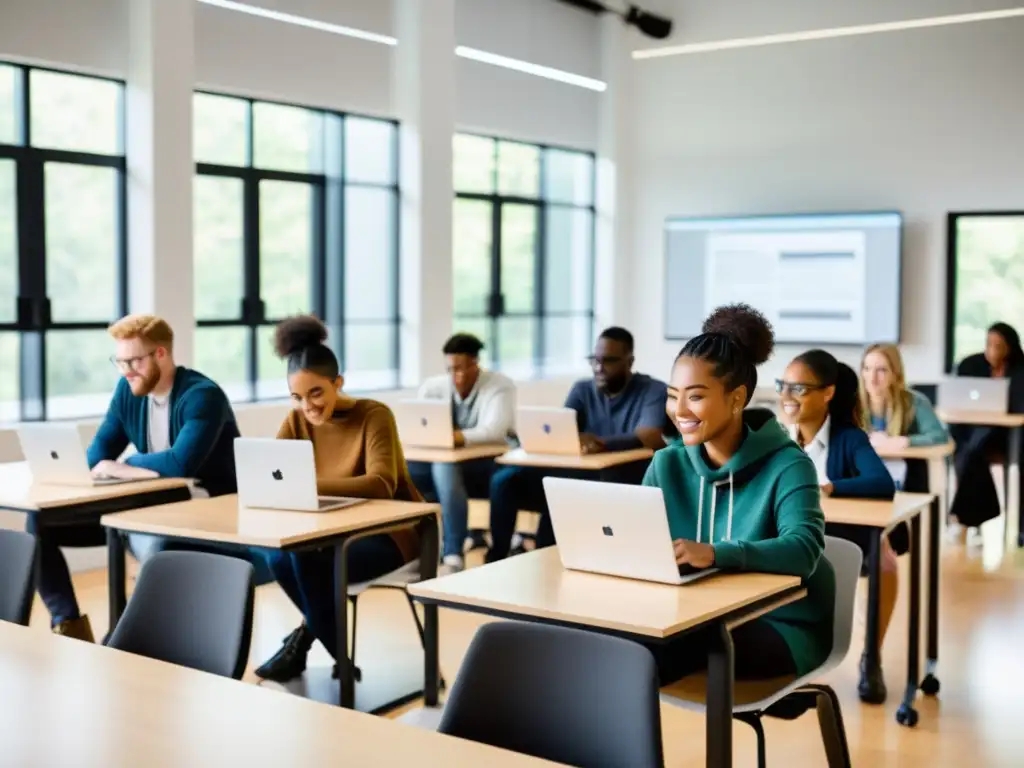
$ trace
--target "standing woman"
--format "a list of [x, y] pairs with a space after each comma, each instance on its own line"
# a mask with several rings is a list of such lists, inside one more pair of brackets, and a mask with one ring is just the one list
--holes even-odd
[[[288, 382], [293, 408], [278, 431], [278, 439], [310, 440], [313, 446], [319, 495], [376, 499], [423, 501], [409, 476], [393, 415], [386, 405], [369, 399], [355, 399], [341, 392], [343, 381], [335, 355], [325, 344], [328, 329], [313, 315], [288, 318], [277, 326], [275, 337], [276, 353], [287, 362]], [[282, 682], [298, 676], [305, 670], [307, 657], [315, 638], [320, 640], [332, 657], [337, 649], [335, 607], [345, 605], [346, 596], [334, 593], [334, 548], [297, 553], [268, 552], [268, 563], [282, 589], [303, 614], [304, 622], [286, 638], [283, 647], [256, 671], [257, 677]], [[347, 565], [350, 583], [373, 580], [413, 560], [419, 551], [417, 537], [412, 528], [360, 538], [348, 544]]]
[[[969, 529], [977, 529], [984, 523], [999, 516], [1000, 508], [998, 496], [989, 465], [994, 457], [1006, 454], [1008, 435], [1006, 428], [983, 426], [954, 425], [952, 433], [957, 445], [954, 456], [957, 484], [950, 511], [960, 525]], [[1010, 380], [1009, 411], [1017, 413], [1024, 412], [1024, 351], [1017, 331], [1007, 323], [997, 322], [988, 329], [985, 352], [966, 357], [957, 367], [957, 375], [963, 377], [1006, 378]], [[1020, 474], [1024, 486], [1024, 473]], [[1024, 494], [1020, 500], [1024, 505]]]
[[[893, 498], [896, 490], [892, 477], [870, 443], [861, 426], [858, 377], [854, 371], [823, 350], [815, 349], [799, 355], [788, 365], [783, 379], [776, 382], [782, 411], [790, 426], [791, 435], [813, 461], [822, 494], [829, 496], [885, 500]], [[882, 538], [879, 613], [879, 647], [883, 640], [894, 610], [898, 589], [897, 555], [909, 551], [909, 537], [904, 525]], [[861, 659], [861, 674], [858, 690], [861, 700], [867, 703], [883, 703], [887, 694], [881, 667], [871, 670], [866, 667], [867, 653]], [[861, 526], [826, 523], [826, 533], [852, 541], [864, 551], [866, 569], [873, 533]]]

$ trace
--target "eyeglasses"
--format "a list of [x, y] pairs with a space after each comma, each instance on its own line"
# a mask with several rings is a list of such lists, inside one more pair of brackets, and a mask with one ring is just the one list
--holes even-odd
[[587, 357], [588, 364], [593, 368], [616, 365], [622, 362], [625, 358], [618, 356], [598, 356], [592, 355]]
[[825, 385], [794, 382], [787, 382], [780, 379], [775, 380], [776, 392], [781, 395], [787, 392], [797, 397], [802, 398], [812, 391], [824, 389]]
[[156, 350], [152, 350], [144, 355], [126, 358], [119, 358], [112, 356], [109, 358], [112, 365], [120, 371], [125, 372], [132, 370], [138, 372], [143, 361], [151, 357], [155, 354]]

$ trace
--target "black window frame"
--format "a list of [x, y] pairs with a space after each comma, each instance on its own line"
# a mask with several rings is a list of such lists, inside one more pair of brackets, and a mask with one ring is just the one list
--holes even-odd
[[[502, 364], [498, 334], [498, 320], [505, 318], [534, 319], [532, 379], [542, 379], [548, 374], [547, 365], [551, 358], [546, 353], [546, 321], [550, 318], [583, 318], [589, 321], [589, 338], [594, 337], [597, 240], [597, 157], [595, 152], [556, 144], [540, 143], [470, 131], [457, 131], [456, 135], [486, 139], [493, 142], [492, 193], [453, 190], [455, 200], [483, 201], [491, 205], [490, 293], [483, 313], [456, 313], [453, 305], [452, 317], [456, 332], [460, 321], [486, 321], [487, 330], [484, 342], [492, 365], [500, 370]], [[546, 227], [550, 209], [585, 211], [590, 215], [590, 264], [587, 311], [549, 311], [546, 306], [547, 250]], [[537, 223], [534, 258], [534, 312], [506, 312], [502, 282], [502, 209], [503, 205], [528, 205], [536, 208]], [[591, 179], [590, 204], [584, 205], [548, 199], [546, 195], [547, 181], [547, 154], [549, 150], [585, 156], [591, 160]], [[539, 149], [538, 196], [534, 197], [500, 192], [500, 147], [504, 142]]]
[[[0, 160], [13, 160], [15, 171], [17, 274], [16, 314], [14, 322], [0, 322], [0, 333], [14, 332], [21, 338], [18, 366], [19, 392], [19, 421], [48, 421], [46, 342], [47, 332], [103, 330], [128, 311], [127, 161], [125, 151], [125, 110], [126, 82], [120, 79], [86, 73], [0, 60], [0, 64], [14, 69], [17, 74], [15, 97], [21, 109], [16, 109], [16, 144], [0, 144]], [[47, 292], [46, 204], [44, 175], [47, 162], [109, 168], [116, 170], [117, 241], [116, 272], [116, 316], [106, 321], [54, 322], [51, 315], [51, 300]], [[31, 145], [31, 74], [34, 70], [112, 83], [118, 86], [118, 154], [111, 155], [82, 151], [36, 147]], [[74, 419], [98, 415], [84, 413], [69, 418]]]
[[[260, 184], [265, 181], [297, 182], [309, 185], [313, 193], [312, 250], [310, 312], [324, 321], [331, 335], [330, 345], [338, 358], [343, 374], [347, 369], [346, 328], [361, 325], [390, 325], [393, 329], [389, 369], [394, 379], [385, 389], [398, 389], [401, 381], [400, 226], [400, 125], [397, 120], [282, 101], [197, 88], [193, 93], [235, 100], [246, 104], [246, 164], [242, 166], [195, 162], [195, 175], [236, 179], [242, 183], [242, 202], [243, 292], [238, 314], [235, 318], [203, 319], [196, 314], [196, 328], [244, 328], [248, 330], [246, 369], [248, 397], [234, 402], [271, 402], [281, 397], [259, 397], [259, 354], [270, 354], [269, 350], [259, 348], [259, 329], [276, 325], [282, 318], [268, 316], [261, 293], [260, 256]], [[393, 313], [385, 320], [350, 320], [345, 317], [346, 191], [355, 187], [385, 190], [392, 195], [393, 237], [391, 251], [393, 281], [392, 290]], [[259, 168], [254, 165], [255, 143], [254, 107], [258, 103], [301, 109], [321, 115], [324, 122], [324, 170], [313, 173]], [[393, 125], [391, 150], [394, 175], [391, 183], [348, 180], [345, 138], [345, 120], [351, 117]], [[340, 143], [333, 151], [326, 151], [329, 138]], [[337, 158], [335, 165], [329, 168], [330, 158]]]

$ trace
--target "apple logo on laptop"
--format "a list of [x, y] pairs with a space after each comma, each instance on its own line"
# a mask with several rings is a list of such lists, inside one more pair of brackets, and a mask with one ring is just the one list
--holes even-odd
[[543, 431], [546, 435], [551, 433], [551, 428], [550, 424], [544, 424], [543, 427]]
[[425, 418], [421, 418], [421, 426], [426, 427], [428, 426], [428, 419], [424, 417]]
[[50, 454], [51, 459], [55, 460], [59, 460], [59, 455], [57, 451], [51, 451]]
[[610, 537], [614, 535], [613, 530], [611, 526], [603, 526], [602, 529], [603, 534]]
[[976, 401], [980, 399], [980, 395], [978, 391], [976, 390], [972, 390], [969, 396], [972, 401]]
[[278, 468], [271, 473], [274, 480], [279, 481], [283, 479], [283, 473]]

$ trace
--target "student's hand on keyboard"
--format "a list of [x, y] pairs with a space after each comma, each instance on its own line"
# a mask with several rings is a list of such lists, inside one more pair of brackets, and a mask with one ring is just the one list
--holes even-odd
[[710, 545], [682, 539], [673, 540], [673, 547], [677, 564], [692, 566], [697, 569], [711, 567], [714, 563], [714, 548]]
[[148, 479], [160, 477], [157, 473], [150, 470], [132, 466], [124, 463], [109, 460], [105, 460], [98, 463], [92, 470], [92, 477], [99, 480], [116, 479], [128, 480], [135, 479]]
[[605, 451], [605, 443], [599, 438], [590, 434], [581, 434], [580, 439], [581, 449], [583, 454], [593, 454]]

